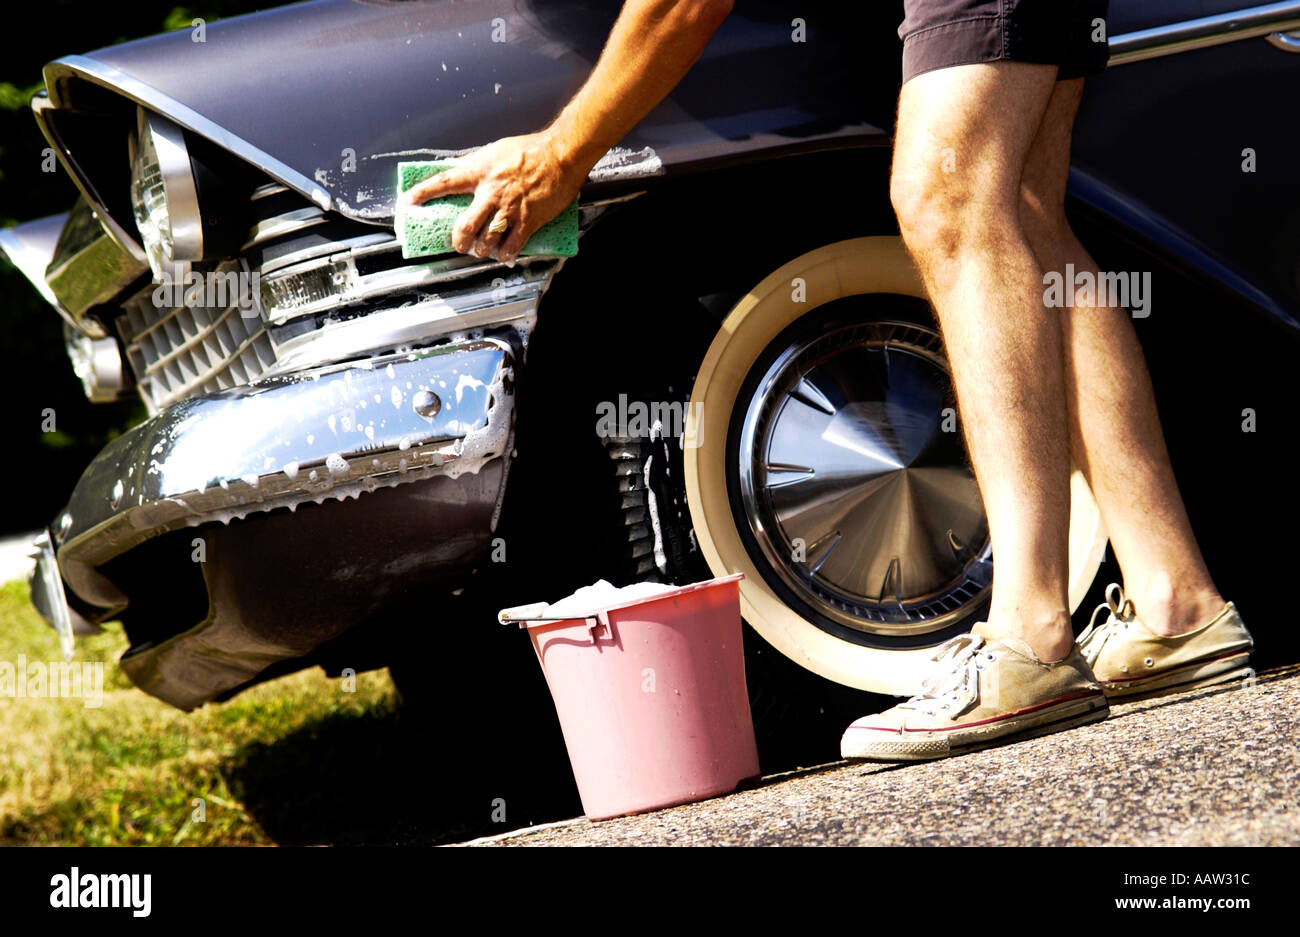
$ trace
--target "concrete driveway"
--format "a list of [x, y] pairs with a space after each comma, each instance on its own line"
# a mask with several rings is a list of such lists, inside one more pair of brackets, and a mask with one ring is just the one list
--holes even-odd
[[1300, 665], [1261, 674], [1252, 682], [1114, 706], [1108, 721], [1054, 735], [938, 762], [909, 765], [834, 764], [766, 779], [760, 787], [701, 803], [594, 824], [582, 819], [476, 841], [476, 845], [556, 846], [573, 845], [1297, 845], [1300, 836]]

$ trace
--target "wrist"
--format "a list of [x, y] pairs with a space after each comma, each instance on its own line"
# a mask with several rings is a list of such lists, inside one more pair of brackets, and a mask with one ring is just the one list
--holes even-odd
[[583, 133], [563, 111], [546, 131], [553, 159], [567, 178], [584, 180], [594, 165], [608, 151], [609, 147]]

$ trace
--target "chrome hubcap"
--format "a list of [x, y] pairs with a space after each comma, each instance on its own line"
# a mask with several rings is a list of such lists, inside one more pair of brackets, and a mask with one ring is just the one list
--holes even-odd
[[988, 593], [992, 572], [987, 526], [977, 486], [966, 461], [949, 394], [950, 377], [937, 333], [910, 323], [878, 322], [842, 326], [791, 342], [764, 373], [744, 413], [739, 442], [739, 491], [747, 528], [771, 572], [815, 614], [860, 632], [890, 635], [918, 635], [938, 630], [962, 617]]

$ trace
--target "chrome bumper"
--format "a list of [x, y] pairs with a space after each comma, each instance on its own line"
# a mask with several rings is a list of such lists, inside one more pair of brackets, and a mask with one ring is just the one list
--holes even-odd
[[[145, 541], [168, 531], [329, 499], [350, 499], [369, 491], [434, 477], [476, 473], [494, 458], [508, 463], [511, 448], [515, 349], [503, 339], [483, 338], [314, 370], [176, 403], [110, 444], [86, 470], [52, 531], [63, 581], [80, 602], [101, 611], [94, 620], [107, 618], [126, 607], [129, 601], [97, 568]], [[48, 609], [60, 603], [62, 596], [42, 595], [37, 604]], [[33, 587], [49, 593], [53, 576], [35, 578]]]

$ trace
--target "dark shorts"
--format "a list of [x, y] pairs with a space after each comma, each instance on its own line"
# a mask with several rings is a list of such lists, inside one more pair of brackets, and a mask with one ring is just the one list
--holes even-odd
[[1076, 78], [1103, 71], [1109, 58], [1104, 26], [1099, 28], [1095, 22], [1106, 18], [1109, 0], [905, 0], [905, 19], [898, 32], [903, 41], [903, 82], [921, 73], [954, 66], [999, 61], [1012, 61], [1059, 66], [1058, 81]]

